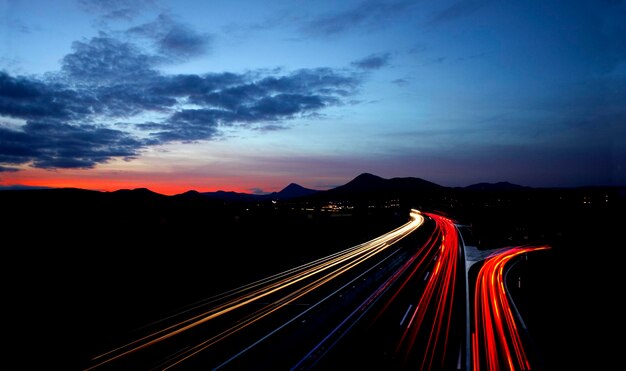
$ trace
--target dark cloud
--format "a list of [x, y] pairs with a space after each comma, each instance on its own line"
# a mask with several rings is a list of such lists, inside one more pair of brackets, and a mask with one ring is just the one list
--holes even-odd
[[356, 67], [361, 69], [370, 70], [376, 70], [388, 65], [391, 57], [389, 53], [382, 54], [373, 54], [362, 59], [352, 62], [351, 64]]
[[26, 77], [13, 77], [5, 72], [0, 71], [0, 115], [25, 119], [49, 118], [60, 119], [69, 119], [73, 114], [85, 110], [81, 106], [76, 104], [76, 93], [57, 84], [49, 84]]
[[[190, 98], [192, 103], [208, 105], [231, 111], [236, 111], [242, 118], [249, 114], [258, 119], [260, 118], [252, 112], [257, 113], [282, 110], [286, 113], [288, 104], [296, 104], [308, 110], [314, 106], [320, 108], [325, 105], [337, 103], [339, 97], [350, 95], [356, 88], [359, 82], [358, 77], [339, 73], [327, 68], [319, 68], [317, 69], [303, 69], [284, 76], [269, 76], [258, 79], [248, 76], [246, 80], [242, 79], [240, 84], [232, 84], [228, 88], [211, 91], [201, 95], [195, 95]], [[293, 102], [286, 101], [293, 98]]]
[[62, 70], [73, 83], [109, 83], [129, 81], [144, 81], [157, 75], [153, 67], [160, 61], [157, 57], [145, 53], [132, 43], [124, 42], [109, 36], [101, 31], [98, 36], [86, 41], [77, 41], [72, 44], [73, 52], [63, 58]]
[[267, 77], [259, 81], [257, 85], [271, 93], [303, 93], [310, 92], [314, 94], [346, 96], [354, 92], [354, 90], [360, 82], [354, 75], [340, 73], [330, 68], [317, 68], [315, 69], [302, 69], [288, 75], [277, 77], [273, 76]]
[[125, 20], [129, 21], [133, 19], [142, 12], [156, 6], [156, 0], [78, 0], [79, 7], [88, 12], [97, 14], [105, 19], [114, 20]]
[[[357, 77], [338, 73], [328, 68], [299, 70], [284, 76], [268, 76], [257, 78], [252, 74], [237, 75], [229, 74], [198, 76], [178, 76], [169, 78], [170, 86], [180, 83], [178, 87], [170, 90], [188, 98], [189, 102], [206, 108], [181, 110], [175, 113], [163, 123], [152, 123], [138, 126], [144, 130], [152, 130], [155, 138], [164, 142], [177, 140], [186, 141], [209, 139], [219, 135], [219, 127], [239, 125], [269, 131], [285, 127], [275, 123], [278, 121], [313, 114], [325, 107], [342, 103], [342, 98], [354, 92], [360, 82]], [[193, 90], [189, 85], [189, 81], [195, 81]]]
[[267, 96], [260, 99], [251, 107], [248, 112], [250, 117], [255, 121], [275, 120], [276, 118], [291, 117], [295, 115], [317, 110], [327, 105], [324, 97], [317, 95], [289, 94], [278, 94], [271, 96]]
[[154, 135], [160, 142], [179, 141], [187, 142], [191, 141], [211, 139], [218, 135], [218, 121], [233, 114], [229, 112], [211, 109], [189, 109], [179, 111], [175, 113], [165, 122], [155, 127], [157, 130]]
[[90, 168], [99, 163], [103, 163], [114, 157], [131, 158], [137, 155], [139, 150], [143, 145], [140, 141], [121, 131], [94, 125], [71, 125], [53, 121], [43, 122], [34, 121], [26, 123], [19, 131], [4, 128], [0, 128], [0, 163], [19, 164], [32, 163], [34, 167], [45, 168]]
[[462, 17], [469, 15], [477, 11], [487, 5], [492, 1], [490, 0], [460, 0], [439, 12], [434, 16], [431, 22], [434, 24], [438, 24], [443, 23]]
[[99, 86], [83, 92], [87, 98], [92, 94], [95, 98], [92, 108], [94, 112], [100, 115], [105, 115], [109, 117], [118, 117], [122, 118], [135, 116], [147, 111], [167, 113], [177, 105], [177, 101], [175, 96], [168, 94], [155, 94], [153, 87], [159, 82], [160, 78], [156, 78], [143, 81], [134, 81], [106, 86]]
[[151, 88], [153, 93], [159, 95], [170, 95], [179, 97], [188, 96], [194, 101], [201, 100], [200, 97], [204, 96], [214, 91], [225, 89], [244, 84], [250, 79], [246, 75], [224, 72], [226, 73], [209, 73], [201, 75], [192, 74], [188, 75], [173, 75], [161, 76], [157, 84]]
[[403, 87], [409, 84], [409, 82], [408, 80], [403, 78], [399, 78], [392, 81], [395, 85]]
[[362, 2], [351, 8], [341, 12], [318, 17], [306, 23], [301, 30], [308, 35], [326, 36], [338, 34], [358, 26], [364, 26], [380, 25], [396, 15], [401, 14], [417, 2], [414, 0], [390, 1], [367, 0]]
[[41, 168], [90, 168], [114, 158], [134, 158], [145, 147], [175, 141], [185, 142], [216, 139], [225, 127], [239, 127], [267, 131], [287, 128], [282, 121], [300, 117], [316, 116], [325, 107], [342, 104], [362, 83], [358, 74], [326, 68], [304, 69], [286, 73], [280, 70], [268, 71], [254, 71], [240, 74], [222, 73], [165, 75], [156, 69], [161, 57], [149, 53], [129, 42], [121, 41], [103, 32], [91, 39], [75, 42], [71, 53], [64, 57], [61, 72], [42, 78], [15, 76], [0, 71], [0, 117], [12, 118], [16, 123], [6, 127], [0, 126], [0, 165], [5, 169], [24, 164]]
[[10, 167], [0, 166], [0, 173], [5, 172], [15, 172], [19, 171], [19, 169], [12, 167]]
[[165, 13], [159, 15], [155, 21], [131, 28], [126, 32], [130, 35], [145, 37], [151, 40], [160, 54], [171, 58], [185, 60], [197, 56], [205, 54], [208, 50], [212, 39], [211, 35], [199, 33], [187, 25], [177, 22]]
[[259, 127], [253, 128], [256, 130], [265, 132], [278, 131], [287, 129], [288, 127], [285, 125], [279, 123], [277, 124], [265, 124], [261, 127]]

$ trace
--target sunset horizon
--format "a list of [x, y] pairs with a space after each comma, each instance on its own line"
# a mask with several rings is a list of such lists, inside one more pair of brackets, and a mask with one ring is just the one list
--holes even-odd
[[[380, 175], [368, 172], [359, 172], [346, 178], [322, 178], [328, 181], [323, 183], [317, 178], [301, 180], [288, 178], [266, 181], [256, 178], [249, 180], [243, 180], [235, 177], [231, 180], [213, 179], [200, 180], [195, 183], [174, 178], [174, 180], [153, 176], [144, 180], [139, 176], [135, 179], [129, 180], [127, 176], [122, 179], [111, 177], [104, 182], [99, 178], [92, 178], [80, 179], [81, 177], [71, 173], [59, 175], [56, 179], [48, 180], [41, 178], [28, 179], [12, 184], [0, 184], [0, 190], [17, 189], [60, 188], [75, 188], [95, 191], [110, 192], [122, 190], [147, 189], [153, 192], [169, 196], [182, 194], [189, 191], [206, 192], [232, 192], [256, 195], [266, 195], [282, 190], [291, 184], [296, 184], [305, 188], [320, 191], [329, 190], [347, 183], [362, 174]], [[622, 185], [588, 184], [533, 186], [511, 182], [505, 179], [490, 181], [480, 181], [459, 185], [452, 185], [442, 184], [423, 177], [411, 176], [398, 176], [382, 177], [383, 179], [402, 178], [418, 178], [430, 181], [441, 186], [453, 188], [457, 187], [461, 188], [483, 183], [493, 184], [500, 183], [510, 183], [516, 185], [540, 189], [545, 188], [565, 188], [606, 187], [626, 187]], [[330, 183], [333, 179], [336, 183]]]
[[532, 2], [521, 4], [474, 1], [422, 2], [405, 0], [302, 3], [300, 7], [280, 0], [262, 5], [252, 2], [174, 2], [151, 0], [115, 1], [70, 0], [59, 2], [5, 2], [1, 10], [3, 19], [0, 67], [0, 184], [103, 189], [145, 187], [169, 194], [191, 189], [210, 190], [228, 189], [255, 193], [273, 192], [292, 181], [320, 190], [344, 183], [361, 171], [387, 177], [419, 177], [447, 186], [504, 181], [536, 187], [614, 186], [626, 184], [625, 79], [626, 63], [620, 39], [626, 36], [618, 3], [577, 1], [566, 7]]

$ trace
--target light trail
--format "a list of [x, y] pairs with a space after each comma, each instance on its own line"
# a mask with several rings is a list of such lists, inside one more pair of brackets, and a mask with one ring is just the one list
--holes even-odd
[[[395, 255], [400, 250], [396, 250], [362, 273], [333, 292], [312, 305], [306, 310], [291, 319], [271, 332], [265, 337], [252, 344], [248, 347], [215, 368], [213, 369], [216, 370], [222, 367], [262, 340], [279, 330], [290, 323], [296, 320], [322, 303], [340, 292], [350, 285], [352, 285], [364, 276], [382, 264], [387, 260]], [[303, 359], [304, 361], [318, 348], [316, 347], [308, 353]], [[345, 323], [354, 313], [354, 312], [346, 318], [338, 327]], [[327, 340], [330, 336], [329, 334], [320, 344]], [[368, 299], [363, 305], [369, 305], [369, 299]], [[299, 364], [291, 368], [293, 370], [298, 368]]]
[[411, 210], [409, 222], [383, 235], [364, 243], [306, 264], [285, 271], [200, 302], [174, 316], [169, 316], [167, 320], [187, 316], [172, 324], [138, 339], [93, 358], [94, 364], [85, 370], [91, 370], [120, 359], [192, 329], [216, 318], [235, 311], [259, 300], [280, 293], [284, 295], [246, 316], [232, 326], [179, 353], [173, 363], [165, 367], [171, 367], [191, 357], [248, 326], [323, 286], [382, 252], [408, 235], [424, 223], [424, 217], [418, 210]]
[[[374, 292], [352, 312], [304, 357], [292, 370], [310, 370], [327, 353], [372, 309], [376, 309], [365, 328], [378, 332], [391, 325], [399, 329], [382, 332], [390, 336], [393, 369], [444, 369], [446, 354], [459, 348], [459, 344], [449, 342], [449, 333], [453, 331], [451, 321], [454, 306], [461, 304], [455, 289], [458, 283], [457, 277], [460, 273], [459, 267], [461, 256], [457, 230], [452, 220], [436, 214], [424, 213], [425, 216], [434, 221], [435, 227], [430, 235], [426, 236], [425, 241], [411, 248], [412, 252], [406, 259]], [[403, 303], [410, 302], [409, 307], [397, 308]], [[397, 313], [402, 317], [390, 321]], [[372, 305], [379, 300], [380, 305]]]
[[[381, 327], [393, 323], [395, 335], [389, 341], [389, 353], [398, 369], [418, 369], [423, 370], [457, 368], [461, 361], [456, 355], [465, 343], [458, 330], [463, 322], [459, 317], [465, 301], [459, 290], [462, 286], [463, 258], [459, 232], [452, 220], [440, 215], [411, 210], [409, 222], [381, 236], [366, 242], [195, 303], [177, 314], [151, 324], [163, 327], [95, 358], [87, 370], [118, 362], [148, 348], [224, 316], [204, 334], [194, 331], [192, 341], [160, 362], [158, 368], [169, 369], [178, 366], [228, 338], [247, 329], [242, 335], [234, 338], [238, 345], [213, 360], [219, 369], [235, 360], [288, 326], [293, 329], [298, 319], [307, 318], [331, 298], [377, 272], [373, 268], [394, 267], [382, 281], [370, 281], [371, 290], [344, 314], [337, 314], [328, 330], [295, 360], [293, 370], [311, 369], [366, 317], [372, 326], [380, 320]], [[510, 261], [521, 254], [550, 247], [539, 246], [501, 249], [486, 258], [477, 276], [472, 314], [472, 331], [469, 335], [468, 364], [472, 370], [530, 370], [532, 366], [526, 353], [515, 311], [505, 289], [505, 268]], [[425, 241], [407, 249], [389, 248], [424, 224], [426, 217], [434, 222], [432, 233], [425, 235]], [[294, 306], [304, 299], [312, 300], [316, 300], [297, 311]], [[403, 259], [389, 265], [395, 255]], [[212, 352], [223, 351], [221, 345]], [[245, 339], [251, 333], [256, 333], [253, 337]]]
[[[426, 271], [426, 277], [422, 280], [427, 282], [423, 292], [419, 293], [419, 299], [411, 315], [409, 322], [400, 339], [396, 348], [396, 354], [403, 359], [403, 368], [410, 357], [419, 352], [421, 360], [419, 369], [433, 369], [435, 361], [442, 368], [449, 349], [448, 337], [451, 331], [451, 318], [455, 301], [455, 291], [457, 275], [461, 257], [458, 237], [456, 229], [452, 220], [436, 214], [424, 213], [436, 222], [436, 228], [431, 237], [418, 253], [424, 257], [417, 262], [398, 290], [398, 292], [406, 287], [408, 283], [420, 276], [434, 261], [435, 265], [433, 271]], [[420, 343], [420, 349], [416, 351], [416, 343], [418, 336], [426, 338], [425, 344]], [[388, 306], [394, 300], [395, 296], [390, 299]]]
[[[512, 304], [508, 300], [504, 285], [505, 265], [515, 257], [526, 252], [549, 248], [544, 246], [500, 250], [487, 258], [476, 282], [476, 299], [471, 318], [463, 288], [464, 281], [464, 256], [459, 232], [453, 220], [436, 214], [423, 213], [435, 222], [435, 229], [417, 247], [377, 290], [351, 312], [301, 359], [291, 370], [310, 370], [337, 345], [341, 339], [363, 319], [368, 311], [375, 311], [362, 331], [369, 331], [389, 337], [380, 345], [394, 343], [390, 349], [393, 356], [385, 361], [390, 368], [402, 370], [407, 369], [429, 370], [460, 369], [463, 365], [463, 350], [467, 344], [467, 368], [473, 371], [485, 370], [530, 370], [531, 366], [525, 351]], [[470, 328], [470, 317], [478, 331], [466, 338], [460, 329]], [[347, 349], [339, 347], [336, 354], [340, 357]], [[391, 326], [396, 326], [400, 323], [399, 329], [380, 330]], [[348, 350], [353, 357], [360, 356]], [[379, 342], [378, 338], [371, 338], [374, 342]], [[381, 305], [372, 305], [379, 300]], [[356, 337], [367, 335], [361, 332]]]
[[521, 246], [498, 250], [487, 258], [478, 273], [475, 290], [474, 309], [474, 331], [471, 336], [472, 354], [472, 371], [489, 370], [531, 370], [532, 366], [527, 356], [517, 323], [505, 285], [504, 267], [515, 258], [528, 252], [548, 249], [550, 246]]
[[[322, 277], [300, 289], [288, 294], [274, 302], [259, 310], [218, 336], [207, 341], [199, 344], [187, 352], [188, 354], [179, 361], [171, 365], [171, 367], [183, 361], [205, 349], [226, 337], [235, 333], [253, 323], [261, 319], [316, 289], [364, 261], [382, 250], [378, 248], [367, 255], [332, 273]], [[386, 248], [385, 245], [380, 248]]]

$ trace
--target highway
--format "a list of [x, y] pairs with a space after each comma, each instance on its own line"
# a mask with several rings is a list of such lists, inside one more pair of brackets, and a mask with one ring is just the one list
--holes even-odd
[[549, 248], [549, 246], [518, 246], [498, 250], [488, 256], [477, 275], [474, 298], [474, 312], [472, 336], [472, 370], [494, 370], [498, 369], [519, 370], [532, 370], [531, 356], [526, 352], [524, 324], [511, 300], [505, 284], [506, 269], [512, 260], [524, 254]]
[[320, 362], [321, 369], [331, 369], [337, 366], [394, 370], [415, 369], [448, 370], [464, 369], [464, 347], [465, 309], [466, 305], [463, 256], [456, 229], [452, 220], [435, 214], [423, 213], [434, 226], [420, 236], [417, 249], [412, 250], [408, 258], [379, 289], [383, 294], [376, 297], [377, 303], [371, 306], [346, 337], [345, 341]]
[[[497, 314], [510, 309], [510, 304], [502, 292], [489, 286], [510, 259], [529, 250], [503, 250], [485, 260], [475, 285], [467, 280], [464, 246], [453, 220], [437, 214], [411, 210], [407, 223], [381, 236], [366, 242], [193, 304], [176, 314], [138, 330], [133, 339], [95, 355], [84, 370], [151, 369], [273, 370], [375, 369], [465, 370], [494, 369], [494, 365], [503, 366], [512, 365], [501, 350], [502, 330], [514, 335], [516, 318]], [[524, 345], [520, 341], [511, 354], [518, 354]], [[470, 287], [476, 300], [470, 305]], [[471, 348], [468, 343], [471, 326]]]

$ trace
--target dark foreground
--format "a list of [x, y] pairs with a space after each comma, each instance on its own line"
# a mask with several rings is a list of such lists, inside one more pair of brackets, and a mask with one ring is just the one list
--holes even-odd
[[[17, 369], [83, 369], [91, 357], [130, 338], [136, 329], [167, 316], [190, 303], [371, 239], [406, 222], [409, 208], [356, 210], [349, 216], [331, 216], [312, 211], [268, 206], [228, 205], [217, 201], [167, 197], [140, 191], [105, 194], [74, 190], [0, 192], [2, 206], [4, 302], [9, 347], [7, 363], [22, 365]], [[624, 227], [623, 202], [606, 205], [573, 202], [562, 205], [547, 204], [538, 209], [536, 204], [519, 203], [496, 207], [471, 206], [450, 208], [427, 205], [473, 227], [466, 243], [486, 249], [522, 244], [550, 244], [553, 249], [532, 255], [515, 267], [511, 276], [519, 281], [511, 291], [539, 354], [541, 369], [554, 370], [578, 368], [609, 369], [616, 364], [617, 344], [607, 340], [606, 330], [619, 331], [624, 325], [618, 314], [619, 291], [617, 283], [622, 281], [617, 257], [624, 243], [619, 231]]]

